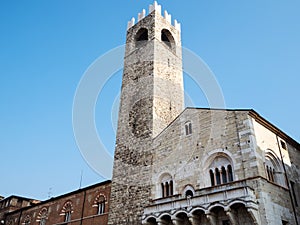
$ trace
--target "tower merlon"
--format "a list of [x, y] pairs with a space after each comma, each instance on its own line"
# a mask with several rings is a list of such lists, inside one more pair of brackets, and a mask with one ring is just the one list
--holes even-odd
[[166, 9], [164, 12], [164, 17], [171, 25], [171, 14], [168, 13]]
[[141, 13], [138, 13], [138, 22], [143, 19], [146, 15], [146, 11], [144, 8]]
[[129, 22], [128, 20], [127, 30], [131, 28], [131, 27], [135, 25], [135, 19], [133, 16], [132, 18]]
[[[180, 22], [179, 24], [177, 20], [174, 20], [174, 25], [172, 24], [171, 15], [165, 9], [164, 14], [163, 16], [162, 13], [162, 9], [161, 5], [158, 4], [157, 1], [154, 1], [154, 3], [149, 5], [149, 14], [150, 14], [154, 11], [156, 11], [157, 14], [162, 15], [166, 20], [167, 21], [172, 25], [179, 31], [181, 31], [181, 27]], [[141, 13], [138, 13], [138, 22], [140, 21], [147, 16], [146, 10], [144, 8]], [[135, 19], [134, 17], [128, 22], [127, 29], [127, 30], [134, 26], [135, 24]]]
[[181, 25], [175, 18], [174, 23], [174, 25], [177, 30], [180, 31], [181, 31]]
[[157, 1], [154, 1], [153, 5], [149, 5], [149, 13], [154, 12], [152, 11], [157, 11], [160, 15], [161, 13], [161, 5], [158, 4]]

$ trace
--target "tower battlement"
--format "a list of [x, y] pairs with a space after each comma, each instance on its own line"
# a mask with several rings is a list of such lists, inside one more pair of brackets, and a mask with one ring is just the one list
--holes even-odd
[[[138, 13], [138, 18], [137, 22], [141, 21], [144, 18], [148, 15], [155, 11], [159, 14], [163, 16], [166, 20], [167, 21], [179, 31], [181, 31], [181, 25], [175, 18], [173, 25], [172, 23], [171, 14], [169, 14], [165, 9], [163, 15], [162, 13], [162, 9], [161, 5], [158, 4], [157, 1], [154, 1], [154, 3], [149, 5], [149, 14], [147, 14], [145, 9], [142, 10], [142, 12]], [[134, 26], [135, 24], [135, 17], [131, 17], [133, 18], [129, 21], [128, 20], [127, 30]]]

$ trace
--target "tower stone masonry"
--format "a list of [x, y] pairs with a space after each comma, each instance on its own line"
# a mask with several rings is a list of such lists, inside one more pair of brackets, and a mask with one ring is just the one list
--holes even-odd
[[139, 20], [137, 24], [130, 22], [127, 32], [126, 47], [119, 114], [113, 173], [111, 203], [109, 219], [109, 224], [141, 224], [141, 220], [144, 207], [149, 203], [151, 183], [151, 177], [153, 153], [152, 140], [172, 121], [182, 112], [184, 105], [180, 26], [176, 20], [172, 26], [171, 17], [165, 10], [164, 16], [161, 15], [161, 7], [155, 2], [149, 8], [149, 15], [145, 16], [145, 11], [139, 14]]

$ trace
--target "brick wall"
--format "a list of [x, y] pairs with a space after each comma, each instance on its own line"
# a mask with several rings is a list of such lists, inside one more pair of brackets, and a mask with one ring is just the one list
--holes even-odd
[[[61, 224], [65, 224], [64, 206], [68, 202], [70, 202], [72, 206], [71, 220], [66, 224], [74, 225], [86, 225], [99, 224], [103, 225], [107, 224], [109, 204], [110, 190], [111, 182], [107, 181], [82, 189], [57, 197], [49, 199], [34, 206], [26, 207], [13, 212], [7, 213], [5, 219], [5, 225], [18, 225], [25, 224], [25, 221], [28, 220], [30, 225], [38, 225], [40, 220], [42, 216], [42, 212], [45, 211], [46, 213], [46, 225]], [[104, 196], [105, 198], [105, 210], [103, 215], [97, 215], [97, 208], [95, 204], [99, 195]]]

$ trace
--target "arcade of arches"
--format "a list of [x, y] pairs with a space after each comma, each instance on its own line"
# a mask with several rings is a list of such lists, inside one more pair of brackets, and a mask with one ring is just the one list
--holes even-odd
[[157, 216], [151, 215], [144, 219], [143, 222], [144, 225], [237, 225], [241, 224], [246, 225], [250, 225], [257, 224], [255, 217], [252, 210], [248, 208], [243, 204], [239, 202], [233, 203], [230, 207], [226, 207], [219, 205], [212, 206], [207, 210], [200, 207], [197, 207], [189, 209], [181, 209], [177, 211], [172, 212], [172, 211], [162, 213]]

